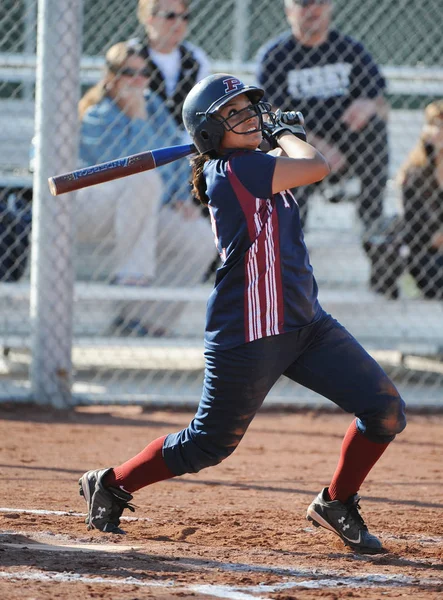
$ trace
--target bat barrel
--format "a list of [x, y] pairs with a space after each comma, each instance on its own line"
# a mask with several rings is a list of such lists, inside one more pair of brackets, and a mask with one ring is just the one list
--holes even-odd
[[49, 188], [52, 195], [59, 195], [89, 186], [124, 177], [140, 172], [155, 168], [155, 162], [151, 152], [149, 151], [85, 168], [68, 173], [52, 177], [48, 179]]
[[64, 174], [51, 177], [47, 180], [51, 194], [55, 196], [105, 182], [124, 177], [137, 173], [150, 170], [162, 165], [172, 162], [195, 152], [197, 148], [192, 144], [174, 146], [148, 151], [81, 169]]

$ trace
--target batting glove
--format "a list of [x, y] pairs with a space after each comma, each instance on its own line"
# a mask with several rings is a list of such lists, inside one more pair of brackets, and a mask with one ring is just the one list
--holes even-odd
[[303, 114], [299, 111], [292, 111], [282, 112], [279, 108], [273, 116], [272, 121], [264, 124], [264, 135], [273, 149], [277, 147], [280, 136], [287, 132], [291, 133], [300, 139], [306, 142], [306, 132], [304, 128], [304, 119]]

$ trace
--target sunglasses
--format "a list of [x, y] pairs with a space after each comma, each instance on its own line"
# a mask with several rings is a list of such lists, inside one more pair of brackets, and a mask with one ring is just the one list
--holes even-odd
[[147, 68], [139, 69], [135, 69], [127, 67], [122, 69], [110, 67], [110, 70], [117, 75], [120, 76], [134, 77], [139, 76], [147, 78], [151, 77], [151, 71]]
[[189, 21], [190, 17], [190, 16], [189, 12], [184, 12], [180, 13], [172, 11], [159, 11], [153, 14], [156, 16], [158, 16], [163, 18], [167, 20], [172, 20], [179, 19], [185, 21]]
[[331, 4], [331, 0], [292, 0], [292, 5], [297, 5], [301, 7], [305, 7], [317, 5], [326, 5]]

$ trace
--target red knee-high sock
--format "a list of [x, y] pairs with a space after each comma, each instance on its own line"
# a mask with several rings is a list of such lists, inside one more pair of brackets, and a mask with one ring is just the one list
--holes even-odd
[[153, 441], [142, 451], [134, 457], [121, 465], [112, 469], [106, 476], [103, 482], [105, 486], [121, 487], [127, 492], [132, 493], [137, 490], [150, 484], [167, 479], [171, 478], [175, 476], [169, 469], [166, 464], [162, 455], [162, 449], [164, 440], [166, 435]]
[[331, 500], [337, 500], [344, 502], [358, 491], [361, 485], [372, 468], [389, 445], [389, 443], [382, 444], [373, 442], [366, 438], [358, 429], [356, 423], [355, 419], [351, 424], [346, 433], [342, 445], [340, 458], [328, 490]]

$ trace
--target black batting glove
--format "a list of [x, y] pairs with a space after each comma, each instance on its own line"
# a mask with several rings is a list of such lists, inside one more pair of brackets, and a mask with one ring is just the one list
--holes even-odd
[[303, 114], [299, 111], [292, 111], [282, 112], [279, 108], [272, 117], [273, 122], [265, 123], [265, 130], [264, 135], [267, 139], [271, 138], [273, 148], [277, 147], [280, 136], [287, 132], [291, 133], [300, 139], [306, 142], [306, 132], [304, 128], [304, 119]]
[[271, 123], [265, 122], [262, 129], [263, 141], [261, 145], [260, 144], [260, 149], [266, 152], [272, 149], [279, 147], [276, 139], [272, 135], [274, 127]]

